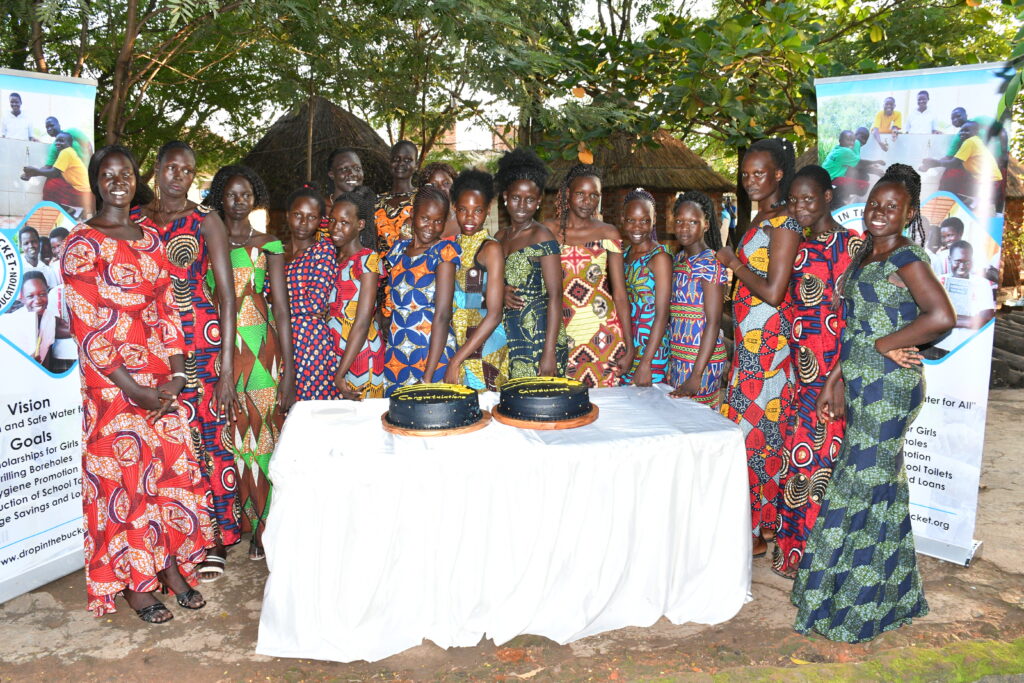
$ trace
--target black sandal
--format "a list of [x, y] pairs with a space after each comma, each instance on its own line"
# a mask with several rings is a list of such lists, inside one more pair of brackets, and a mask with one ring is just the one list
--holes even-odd
[[[166, 623], [173, 619], [175, 615], [162, 603], [158, 601], [157, 602], [137, 610], [135, 610], [139, 618], [143, 621], [152, 624], [159, 624]], [[164, 613], [171, 616], [165, 619], [158, 619], [158, 617], [162, 617]]]
[[[191, 587], [188, 591], [181, 595], [175, 593], [175, 601], [183, 608], [191, 610], [195, 610], [202, 609], [207, 604], [201, 593], [197, 590]], [[191, 604], [198, 597], [200, 604], [196, 605]]]

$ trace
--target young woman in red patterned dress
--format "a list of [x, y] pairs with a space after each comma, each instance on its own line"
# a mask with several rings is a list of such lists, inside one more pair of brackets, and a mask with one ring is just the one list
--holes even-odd
[[[186, 343], [185, 360], [186, 386], [179, 397], [187, 412], [193, 446], [213, 494], [216, 545], [199, 571], [200, 579], [205, 582], [215, 581], [223, 574], [228, 547], [240, 541], [240, 528], [236, 505], [237, 472], [233, 455], [223, 445], [223, 428], [232, 416], [237, 400], [232, 379], [233, 371], [235, 320], [235, 302], [229, 294], [232, 276], [228, 245], [222, 231], [208, 229], [203, 221], [207, 213], [187, 196], [195, 178], [196, 162], [194, 152], [186, 142], [170, 141], [158, 150], [154, 172], [158, 193], [152, 201], [133, 210], [132, 218], [160, 234], [168, 257], [175, 301], [182, 325]], [[215, 299], [204, 285], [207, 273], [212, 268], [220, 295]]]
[[195, 570], [213, 541], [211, 496], [192, 447], [187, 410], [178, 397], [186, 386], [185, 341], [174, 299], [168, 261], [159, 234], [132, 219], [129, 211], [139, 185], [138, 165], [124, 147], [110, 146], [97, 151], [89, 166], [90, 185], [100, 204], [96, 216], [74, 228], [64, 246], [61, 269], [66, 289], [72, 333], [78, 344], [83, 392], [83, 468], [82, 495], [85, 524], [85, 558], [88, 607], [97, 617], [116, 611], [115, 599], [120, 593], [144, 622], [164, 623], [174, 616], [152, 593], [162, 584], [172, 590], [180, 607], [200, 610], [206, 603], [196, 586]]
[[758, 211], [739, 243], [739, 256], [727, 245], [717, 252], [716, 258], [732, 271], [739, 281], [733, 298], [734, 352], [730, 380], [726, 387], [723, 414], [739, 424], [745, 436], [752, 512], [753, 554], [762, 557], [779, 526], [778, 505], [784, 463], [783, 446], [791, 421], [793, 397], [793, 370], [789, 347], [790, 325], [787, 314], [790, 307], [789, 284], [796, 252], [802, 236], [800, 226], [789, 215], [786, 203], [794, 158], [791, 143], [770, 139], [755, 142], [744, 155], [741, 165], [741, 181], [751, 200], [757, 203]]

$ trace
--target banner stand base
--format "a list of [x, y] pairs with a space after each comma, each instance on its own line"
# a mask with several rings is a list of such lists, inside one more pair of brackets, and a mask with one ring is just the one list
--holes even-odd
[[0, 605], [18, 596], [31, 591], [82, 569], [84, 565], [84, 555], [81, 549], [53, 560], [36, 568], [29, 574], [18, 575], [0, 583]]
[[915, 537], [914, 541], [916, 552], [959, 565], [969, 567], [982, 543], [982, 542], [974, 539], [969, 547], [956, 546], [925, 538]]

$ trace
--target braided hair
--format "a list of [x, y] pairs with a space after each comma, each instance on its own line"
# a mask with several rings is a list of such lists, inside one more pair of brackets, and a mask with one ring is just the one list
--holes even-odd
[[491, 203], [495, 194], [495, 184], [493, 176], [486, 172], [474, 169], [467, 169], [458, 174], [450, 190], [450, 196], [452, 203], [456, 203], [463, 192], [476, 191], [482, 194], [487, 205]]
[[[886, 183], [896, 183], [902, 185], [908, 193], [910, 201], [910, 209], [915, 214], [908, 222], [906, 229], [912, 242], [923, 245], [925, 237], [920, 207], [921, 180], [918, 172], [908, 165], [900, 163], [894, 163], [888, 167], [883, 175], [875, 184], [872, 191], [880, 185]], [[847, 273], [852, 274], [856, 272], [873, 249], [873, 235], [866, 229], [859, 249], [853, 255]], [[847, 283], [852, 279], [847, 277]]]
[[254, 170], [247, 166], [241, 165], [227, 165], [219, 169], [213, 177], [206, 200], [208, 207], [219, 214], [223, 219], [223, 197], [226, 184], [234, 177], [240, 176], [246, 179], [252, 187], [253, 193], [253, 209], [267, 207], [269, 195], [263, 180]]
[[286, 211], [290, 213], [293, 203], [300, 198], [307, 197], [312, 199], [317, 203], [321, 219], [325, 214], [325, 203], [322, 195], [311, 185], [305, 184], [290, 193], [287, 198], [285, 203]]
[[[412, 215], [415, 217], [416, 213], [426, 204], [432, 202], [439, 202], [443, 207], [445, 216], [447, 216], [450, 210], [450, 200], [447, 194], [440, 189], [430, 185], [424, 185], [417, 189], [412, 204]], [[415, 225], [415, 218], [413, 219]]]
[[711, 198], [701, 191], [691, 190], [678, 195], [673, 207], [673, 216], [684, 203], [692, 203], [700, 208], [708, 224], [708, 229], [705, 233], [705, 244], [715, 252], [722, 248], [722, 244], [718, 216]]
[[559, 190], [556, 202], [556, 213], [559, 219], [560, 241], [564, 246], [566, 238], [569, 210], [569, 200], [570, 186], [576, 179], [584, 177], [595, 177], [599, 182], [602, 178], [602, 172], [596, 165], [578, 163], [567, 171]]
[[361, 185], [348, 192], [341, 193], [336, 199], [334, 204], [345, 202], [353, 204], [356, 208], [358, 218], [364, 221], [364, 227], [359, 236], [360, 244], [366, 248], [375, 248], [376, 242], [376, 226], [375, 222], [376, 208], [376, 194], [369, 186]]
[[624, 216], [625, 207], [631, 202], [636, 201], [647, 202], [650, 206], [653, 217], [650, 236], [651, 240], [657, 243], [657, 228], [656, 224], [657, 208], [657, 204], [655, 199], [652, 194], [642, 187], [637, 187], [626, 194], [624, 198], [622, 207]]
[[770, 154], [776, 167], [783, 171], [783, 176], [779, 183], [779, 190], [780, 202], [784, 204], [788, 198], [789, 187], [795, 172], [795, 150], [792, 142], [778, 138], [767, 138], [756, 141], [748, 148], [747, 153], [764, 152]]
[[194, 150], [188, 143], [178, 140], [173, 140], [166, 143], [159, 148], [156, 157], [156, 163], [159, 164], [168, 153], [175, 150], [182, 150], [186, 151], [192, 155], [194, 160], [196, 156]]

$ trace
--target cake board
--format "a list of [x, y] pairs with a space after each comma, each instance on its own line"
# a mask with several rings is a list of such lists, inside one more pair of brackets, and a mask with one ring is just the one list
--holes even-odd
[[407, 436], [428, 437], [455, 435], [473, 432], [483, 428], [491, 421], [491, 412], [487, 410], [481, 410], [481, 418], [472, 424], [461, 427], [445, 429], [411, 429], [398, 427], [393, 425], [388, 422], [387, 417], [388, 413], [386, 412], [381, 415], [381, 420], [384, 430], [392, 434]]
[[498, 410], [497, 405], [493, 410], [493, 417], [497, 422], [514, 427], [536, 430], [560, 430], [581, 427], [592, 423], [598, 418], [599, 410], [597, 404], [592, 404], [589, 412], [579, 417], [568, 420], [544, 422], [518, 419], [505, 416]]

